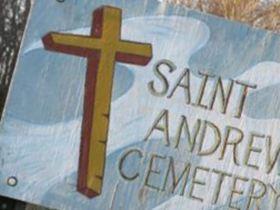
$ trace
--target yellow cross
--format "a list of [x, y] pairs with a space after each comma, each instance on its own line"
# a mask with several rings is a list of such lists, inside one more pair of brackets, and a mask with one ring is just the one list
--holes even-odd
[[151, 44], [133, 42], [129, 41], [121, 40], [121, 25], [122, 13], [121, 9], [108, 6], [104, 6], [94, 11], [93, 25], [90, 36], [75, 35], [71, 34], [50, 33], [43, 37], [43, 41], [45, 49], [84, 57], [88, 58], [85, 88], [83, 120], [82, 127], [80, 156], [78, 178], [78, 191], [89, 197], [93, 197], [101, 194], [102, 190], [103, 181], [106, 157], [106, 149], [108, 134], [111, 98], [115, 61], [140, 65], [147, 65], [152, 57], [152, 48]]

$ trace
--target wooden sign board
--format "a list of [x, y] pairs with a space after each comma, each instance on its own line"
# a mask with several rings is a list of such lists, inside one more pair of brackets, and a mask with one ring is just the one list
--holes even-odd
[[5, 107], [0, 130], [0, 194], [57, 209], [93, 209], [135, 210], [152, 209], [156, 210], [171, 209], [279, 209], [280, 188], [279, 184], [280, 124], [280, 92], [280, 37], [275, 34], [193, 11], [154, 0], [68, 0], [63, 3], [48, 1], [38, 1], [34, 4]]

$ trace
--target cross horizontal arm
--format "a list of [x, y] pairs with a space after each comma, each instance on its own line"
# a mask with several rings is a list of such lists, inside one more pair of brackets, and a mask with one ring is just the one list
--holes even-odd
[[152, 56], [152, 46], [153, 45], [144, 43], [136, 42], [124, 41], [120, 41], [117, 48], [116, 60], [120, 62], [135, 64], [140, 65], [145, 65], [151, 60]]
[[54, 33], [50, 33], [43, 37], [43, 42], [46, 49], [48, 50], [65, 53], [84, 57], [89, 57], [93, 55], [98, 52], [102, 47], [102, 41], [93, 37], [78, 35], [70, 34]]

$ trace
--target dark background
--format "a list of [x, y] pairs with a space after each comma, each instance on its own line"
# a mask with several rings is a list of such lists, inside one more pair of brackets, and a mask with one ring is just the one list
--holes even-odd
[[31, 5], [31, 0], [1, 0], [0, 3], [0, 112], [1, 114], [3, 109], [5, 98], [6, 98], [7, 92], [15, 65], [18, 52], [24, 29], [28, 16]]

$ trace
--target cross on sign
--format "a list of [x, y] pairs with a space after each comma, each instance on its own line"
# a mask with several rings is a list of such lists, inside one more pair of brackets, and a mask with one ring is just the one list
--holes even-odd
[[146, 66], [152, 58], [152, 48], [151, 44], [134, 42], [121, 40], [121, 25], [122, 13], [121, 9], [108, 6], [104, 6], [94, 11], [93, 16], [93, 24], [90, 36], [56, 33], [50, 33], [43, 37], [43, 41], [45, 49], [88, 58], [87, 59], [87, 69], [85, 86], [84, 107], [82, 127], [81, 142], [78, 178], [78, 191], [91, 198], [101, 194], [102, 190], [103, 181], [106, 157], [106, 149], [109, 125], [110, 107], [115, 61]]

